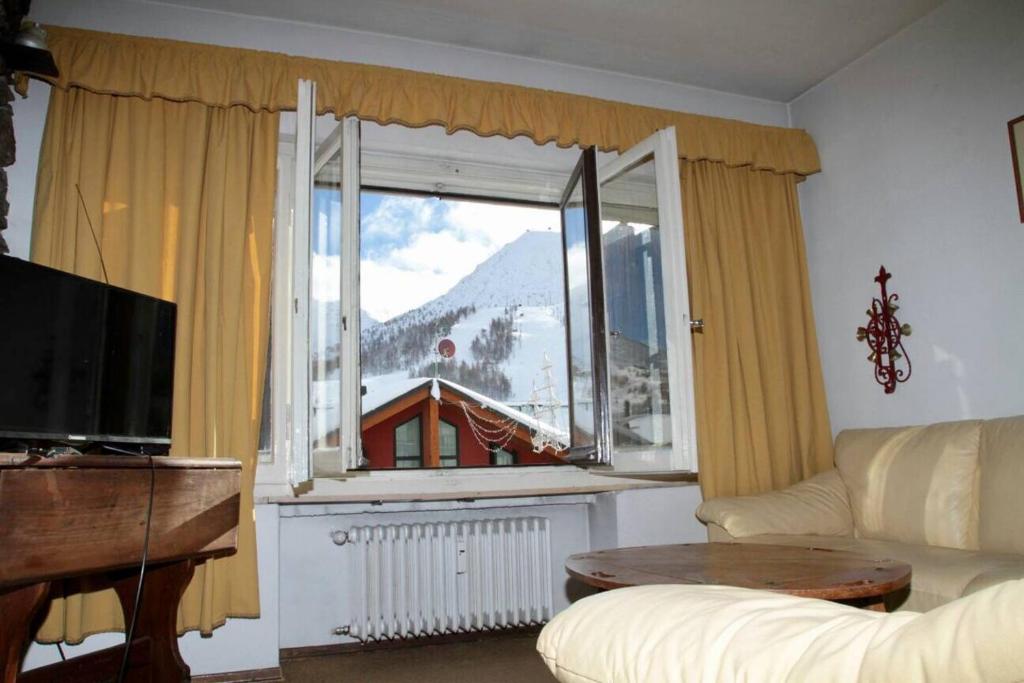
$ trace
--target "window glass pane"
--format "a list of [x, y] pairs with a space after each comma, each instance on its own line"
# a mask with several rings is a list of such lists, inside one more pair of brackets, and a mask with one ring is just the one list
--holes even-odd
[[574, 448], [592, 446], [596, 443], [596, 432], [593, 405], [594, 388], [593, 381], [593, 361], [591, 341], [591, 309], [585, 214], [583, 203], [583, 175], [578, 180], [562, 213], [565, 247], [566, 281], [569, 310], [568, 314], [572, 393], [572, 444]]
[[341, 223], [342, 199], [341, 152], [340, 148], [325, 158], [325, 147], [338, 125], [331, 115], [317, 118], [315, 142], [317, 146], [310, 230], [310, 292], [309, 315], [310, 351], [310, 431], [314, 476], [336, 475], [340, 468], [340, 423], [341, 369], [340, 364], [341, 302]]
[[439, 427], [440, 451], [441, 467], [458, 467], [458, 430], [456, 426], [446, 421], [442, 420]]
[[424, 425], [424, 434], [437, 434], [440, 444], [423, 444], [424, 464], [430, 466], [427, 454], [438, 453], [440, 467], [491, 467], [491, 443], [508, 443], [522, 455], [517, 464], [564, 464], [559, 456], [566, 442], [568, 392], [560, 220], [555, 208], [461, 199], [415, 196], [393, 192], [361, 192], [360, 278], [361, 346], [363, 441], [369, 469], [391, 467], [390, 437], [380, 437], [388, 416], [417, 404], [424, 421], [438, 415], [439, 425]]
[[649, 157], [601, 185], [602, 235], [605, 270], [606, 309], [608, 318], [610, 393], [614, 448], [618, 451], [633, 449], [670, 449], [672, 444], [671, 415], [664, 301], [657, 194], [653, 157]]
[[494, 466], [510, 466], [516, 464], [516, 458], [515, 454], [503, 448], [495, 447], [492, 453], [492, 458]]
[[416, 468], [422, 466], [421, 433], [420, 418], [416, 417], [395, 428], [395, 468]]

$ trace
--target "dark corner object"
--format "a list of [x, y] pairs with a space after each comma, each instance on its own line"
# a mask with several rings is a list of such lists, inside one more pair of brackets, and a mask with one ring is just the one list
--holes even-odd
[[1024, 116], [1020, 116], [1008, 122], [1008, 127], [1011, 153], [1011, 157], [1021, 223], [1024, 223]]
[[58, 73], [54, 60], [46, 45], [45, 31], [36, 24], [23, 24], [24, 17], [29, 13], [30, 0], [0, 0], [0, 255], [8, 253], [9, 249], [2, 233], [7, 227], [7, 216], [9, 209], [7, 198], [8, 182], [5, 168], [15, 163], [16, 153], [11, 103], [14, 98], [12, 87], [14, 72], [19, 71], [42, 76], [56, 77]]

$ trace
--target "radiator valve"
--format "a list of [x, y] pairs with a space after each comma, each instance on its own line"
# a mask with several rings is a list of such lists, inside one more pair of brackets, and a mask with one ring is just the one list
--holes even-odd
[[345, 636], [349, 635], [350, 631], [350, 626], [339, 626], [333, 629], [334, 635], [341, 636]]
[[330, 535], [333, 541], [336, 545], [341, 546], [346, 544], [349, 540], [349, 536], [347, 531], [341, 530], [333, 530]]

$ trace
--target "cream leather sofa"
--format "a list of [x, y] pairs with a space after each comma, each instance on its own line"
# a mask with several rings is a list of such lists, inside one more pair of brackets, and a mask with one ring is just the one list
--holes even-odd
[[553, 674], [564, 683], [653, 683], [716, 682], [913, 683], [924, 681], [1007, 683], [1024, 680], [1024, 581], [1012, 581], [988, 588], [923, 614], [913, 612], [881, 613], [825, 601], [732, 587], [663, 585], [619, 589], [585, 598], [555, 617], [542, 631], [536, 647]]
[[697, 509], [697, 516], [708, 525], [710, 540], [809, 546], [852, 551], [910, 562], [913, 572], [909, 595], [894, 595], [886, 602], [889, 609], [929, 610], [1002, 581], [1024, 577], [1024, 416], [983, 421], [975, 420], [914, 427], [847, 430], [836, 436], [835, 468], [784, 490], [754, 496], [707, 500]]

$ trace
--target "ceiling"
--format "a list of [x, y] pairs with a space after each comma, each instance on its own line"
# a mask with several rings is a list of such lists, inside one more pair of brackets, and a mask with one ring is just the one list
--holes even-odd
[[941, 4], [942, 0], [289, 0], [163, 0], [173, 4], [367, 31], [542, 59], [787, 102]]

